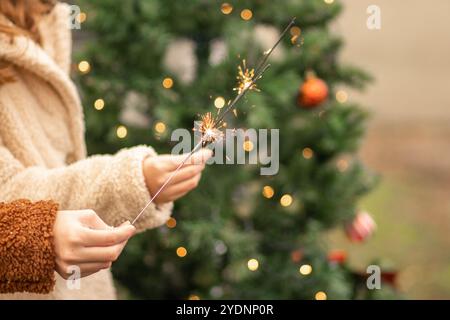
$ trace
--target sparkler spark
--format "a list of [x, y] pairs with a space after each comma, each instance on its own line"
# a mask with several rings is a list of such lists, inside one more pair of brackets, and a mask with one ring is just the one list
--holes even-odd
[[216, 142], [222, 139], [224, 135], [220, 129], [224, 128], [227, 125], [222, 121], [216, 124], [216, 120], [212, 116], [211, 112], [209, 112], [201, 116], [201, 123], [199, 129], [193, 129], [201, 133], [204, 144], [208, 144]]
[[256, 83], [253, 81], [255, 77], [255, 71], [256, 70], [247, 68], [246, 62], [245, 58], [242, 62], [242, 63], [243, 64], [238, 66], [238, 74], [237, 78], [238, 82], [237, 86], [233, 90], [238, 92], [240, 95], [243, 91], [247, 90], [251, 91], [252, 90], [259, 92], [260, 91], [257, 87]]
[[226, 123], [224, 121], [224, 117], [231, 111], [236, 114], [236, 105], [244, 95], [250, 91], [261, 91], [256, 87], [256, 82], [261, 79], [263, 75], [270, 66], [267, 62], [270, 56], [280, 43], [286, 34], [296, 21], [294, 17], [281, 34], [279, 38], [272, 48], [264, 52], [264, 56], [256, 69], [248, 69], [246, 65], [246, 60], [243, 60], [243, 64], [238, 66], [238, 86], [233, 90], [238, 92], [238, 94], [228, 105], [224, 112], [223, 112], [214, 119], [210, 111], [201, 117], [201, 124], [198, 130], [202, 135], [201, 140], [183, 160], [172, 174], [167, 179], [157, 192], [153, 196], [132, 222], [133, 226], [144, 213], [147, 208], [153, 203], [155, 199], [163, 190], [192, 156], [201, 148], [217, 141], [223, 138], [223, 133], [221, 129], [226, 127]]

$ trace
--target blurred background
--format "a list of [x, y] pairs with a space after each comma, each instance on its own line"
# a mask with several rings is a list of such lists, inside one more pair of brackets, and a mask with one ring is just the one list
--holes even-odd
[[[432, 2], [421, 0], [360, 0], [356, 1], [344, 0], [344, 12], [333, 26], [334, 31], [344, 37], [346, 43], [341, 56], [342, 61], [350, 62], [367, 70], [375, 79], [365, 92], [348, 91], [349, 99], [359, 102], [371, 112], [371, 120], [360, 154], [365, 164], [382, 175], [382, 181], [373, 192], [363, 200], [361, 206], [374, 216], [378, 225], [378, 231], [371, 240], [364, 244], [352, 244], [346, 239], [342, 229], [328, 234], [332, 247], [351, 251], [350, 262], [355, 268], [364, 269], [374, 258], [383, 257], [383, 263], [399, 271], [398, 281], [401, 292], [408, 298], [419, 299], [450, 299], [450, 293], [450, 135], [450, 75], [450, 21], [447, 16], [450, 11], [450, 0], [436, 0]], [[368, 16], [366, 8], [374, 4], [381, 8], [381, 30], [369, 30], [366, 25]], [[85, 34], [76, 32], [77, 50]]]
[[[378, 224], [378, 230], [373, 239], [362, 245], [349, 245], [340, 232], [330, 235], [337, 247], [351, 249], [353, 253], [350, 258], [355, 265], [363, 266], [376, 257], [385, 257], [399, 271], [399, 285], [408, 298], [450, 298], [450, 121], [450, 21], [448, 17], [450, 2], [446, 0], [437, 0], [430, 2], [419, 0], [404, 1], [398, 0], [345, 0], [343, 13], [334, 26], [336, 32], [342, 35], [346, 42], [343, 52], [342, 59], [363, 67], [374, 76], [375, 82], [363, 93], [350, 92], [349, 97], [368, 107], [371, 113], [371, 120], [365, 141], [362, 145], [361, 156], [367, 165], [382, 174], [381, 184], [364, 201], [362, 206], [373, 214]], [[382, 21], [381, 30], [367, 30], [367, 7], [373, 4], [380, 6]]]

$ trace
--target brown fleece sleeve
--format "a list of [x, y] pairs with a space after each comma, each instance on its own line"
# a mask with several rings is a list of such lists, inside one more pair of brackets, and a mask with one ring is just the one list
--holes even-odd
[[28, 200], [18, 200], [11, 203], [0, 203], [0, 293], [6, 293], [25, 292], [46, 294], [53, 290], [54, 284], [55, 257], [53, 245], [53, 227], [59, 205], [51, 201], [41, 201], [33, 203]]

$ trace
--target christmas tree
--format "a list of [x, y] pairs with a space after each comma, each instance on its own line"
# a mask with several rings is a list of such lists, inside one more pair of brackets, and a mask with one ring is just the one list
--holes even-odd
[[[358, 200], [372, 188], [375, 181], [354, 155], [364, 131], [366, 112], [348, 101], [345, 87], [363, 88], [370, 78], [366, 73], [352, 66], [342, 65], [338, 59], [343, 40], [330, 31], [330, 24], [339, 14], [341, 6], [337, 1], [299, 0], [270, 1], [266, 0], [227, 1], [197, 0], [184, 1], [140, 0], [121, 1], [103, 0], [99, 1], [78, 1], [87, 17], [82, 30], [90, 39], [78, 54], [78, 82], [81, 88], [86, 114], [89, 153], [114, 153], [120, 148], [148, 143], [160, 153], [170, 153], [175, 143], [170, 139], [172, 130], [179, 128], [191, 129], [198, 115], [220, 107], [235, 96], [237, 67], [245, 57], [247, 66], [255, 66], [264, 51], [271, 47], [292, 17], [296, 17], [296, 24], [271, 58], [271, 67], [257, 85], [262, 92], [251, 92], [239, 106], [237, 114], [226, 119], [229, 128], [278, 128], [280, 136], [279, 173], [273, 176], [262, 176], [257, 165], [214, 165], [208, 167], [197, 190], [176, 203], [173, 216], [164, 227], [136, 236], [127, 246], [125, 252], [113, 268], [115, 278], [131, 298], [165, 298], [344, 299], [373, 297], [365, 288], [365, 279], [350, 269], [345, 262], [345, 253], [329, 252], [322, 235], [329, 229], [346, 225], [351, 239], [362, 240], [371, 232], [358, 230]], [[247, 140], [241, 147], [250, 152], [256, 146]]]

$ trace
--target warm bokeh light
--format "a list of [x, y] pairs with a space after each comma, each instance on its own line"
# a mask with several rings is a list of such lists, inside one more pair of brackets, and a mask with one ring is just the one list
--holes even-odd
[[334, 0], [325, 0], [323, 1], [327, 4], [331, 4], [334, 3]]
[[316, 293], [315, 298], [317, 300], [327, 300], [327, 296], [325, 292], [321, 291], [320, 291]]
[[254, 147], [254, 145], [252, 141], [248, 140], [246, 141], [245, 141], [243, 145], [243, 149], [247, 152], [249, 152], [253, 151]]
[[174, 83], [173, 79], [169, 77], [168, 77], [163, 80], [162, 84], [165, 89], [171, 89], [173, 87]]
[[287, 194], [285, 195], [283, 195], [280, 200], [280, 204], [284, 207], [288, 207], [293, 203], [293, 199], [291, 195]]
[[179, 247], [178, 249], [177, 247], [176, 253], [178, 257], [182, 258], [186, 256], [187, 254], [187, 249], [183, 247]]
[[166, 222], [166, 226], [171, 229], [175, 228], [177, 224], [177, 222], [175, 218], [172, 217]]
[[214, 102], [215, 107], [219, 109], [222, 109], [224, 107], [226, 102], [224, 98], [222, 97], [217, 97]]
[[258, 260], [254, 259], [250, 259], [247, 264], [249, 270], [251, 271], [255, 271], [259, 268], [259, 264]]
[[162, 122], [157, 122], [155, 125], [155, 131], [159, 134], [161, 134], [165, 132], [166, 130], [166, 125]]
[[312, 270], [312, 266], [308, 264], [303, 264], [305, 265], [302, 265], [299, 269], [300, 274], [305, 275], [303, 276], [309, 275], [311, 274], [313, 269]]
[[118, 138], [123, 139], [127, 136], [128, 132], [127, 128], [124, 126], [122, 125], [117, 128], [116, 133]]
[[94, 103], [94, 108], [99, 111], [103, 109], [105, 107], [105, 103], [103, 99], [97, 99]]
[[301, 29], [297, 26], [293, 26], [290, 30], [290, 34], [293, 36], [297, 36], [297, 37], [301, 35]]
[[199, 295], [191, 294], [188, 299], [189, 300], [200, 300], [200, 297], [198, 296]]
[[87, 14], [84, 12], [80, 12], [77, 16], [77, 22], [82, 23], [84, 23], [87, 19]]
[[263, 191], [262, 193], [265, 198], [269, 199], [273, 197], [275, 192], [273, 188], [269, 186], [265, 186], [263, 187]]
[[231, 4], [227, 3], [223, 3], [221, 6], [221, 12], [226, 15], [230, 14], [233, 10], [233, 6]]
[[348, 96], [347, 92], [343, 90], [338, 90], [340, 91], [337, 91], [336, 95], [336, 99], [339, 103], [343, 103], [347, 102], [348, 98]]
[[314, 153], [312, 149], [310, 148], [304, 148], [302, 152], [303, 157], [306, 159], [311, 159], [314, 155]]
[[91, 68], [90, 63], [87, 61], [80, 61], [78, 65], [78, 69], [81, 73], [86, 74], [90, 72]]
[[249, 9], [245, 9], [241, 11], [241, 18], [246, 21], [251, 20], [253, 16], [253, 12]]
[[342, 159], [338, 161], [336, 165], [337, 165], [338, 170], [341, 172], [345, 172], [349, 167], [349, 162], [347, 160], [343, 159]]

